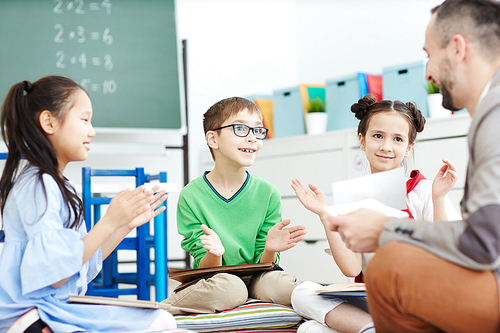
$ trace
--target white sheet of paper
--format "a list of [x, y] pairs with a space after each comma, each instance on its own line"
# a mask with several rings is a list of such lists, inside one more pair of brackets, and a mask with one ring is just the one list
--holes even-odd
[[402, 167], [399, 168], [341, 181], [332, 183], [333, 205], [352, 203], [366, 199], [373, 198], [385, 205], [398, 209], [406, 209], [406, 184], [404, 170]]
[[408, 214], [404, 211], [390, 207], [386, 205], [381, 203], [377, 200], [373, 198], [369, 198], [358, 201], [350, 203], [336, 205], [330, 206], [325, 207], [328, 213], [334, 216], [339, 215], [347, 214], [355, 211], [361, 208], [366, 208], [379, 211], [383, 213], [388, 216], [391, 216], [397, 218], [407, 218]]

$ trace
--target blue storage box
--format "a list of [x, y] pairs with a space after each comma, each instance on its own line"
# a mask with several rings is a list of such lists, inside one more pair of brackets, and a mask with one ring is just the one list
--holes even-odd
[[350, 110], [352, 104], [356, 103], [360, 98], [360, 87], [358, 81], [358, 74], [353, 74], [351, 75], [345, 76], [329, 80], [326, 81], [326, 111], [328, 115], [328, 123], [327, 130], [336, 130], [348, 128], [357, 128], [359, 121]]
[[303, 106], [299, 86], [273, 91], [273, 117], [274, 137], [276, 138], [293, 136], [305, 134], [305, 127]]
[[427, 92], [425, 87], [426, 83], [425, 76], [425, 68], [426, 66], [424, 61], [417, 62], [411, 63], [401, 65], [383, 68], [383, 98], [390, 100], [399, 100], [405, 103], [409, 101], [415, 102], [419, 107], [423, 115], [427, 118], [429, 117], [427, 98]]

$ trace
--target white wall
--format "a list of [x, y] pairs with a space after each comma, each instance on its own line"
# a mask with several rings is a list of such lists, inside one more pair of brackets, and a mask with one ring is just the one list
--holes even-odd
[[273, 90], [290, 87], [302, 83], [323, 83], [328, 79], [358, 72], [381, 73], [383, 67], [417, 61], [426, 58], [423, 49], [425, 29], [430, 17], [430, 9], [439, 4], [439, 0], [235, 0], [176, 0], [177, 30], [178, 40], [188, 40], [188, 96], [190, 131], [190, 179], [201, 175], [200, 152], [206, 149], [202, 126], [202, 114], [218, 100], [235, 95], [272, 94]]
[[270, 94], [275, 88], [295, 84], [297, 80], [297, 68], [296, 7], [293, 0], [267, 0], [245, 1], [221, 0], [212, 1], [198, 0], [176, 0], [177, 28], [178, 40], [186, 39], [188, 44], [188, 97], [190, 137], [190, 178], [200, 176], [199, 161], [200, 150], [206, 149], [202, 124], [203, 115], [210, 106], [224, 98], [234, 96], [242, 96], [259, 93]]
[[323, 82], [328, 79], [358, 72], [381, 73], [383, 67], [391, 66], [424, 59], [426, 55], [422, 48], [424, 44], [425, 29], [431, 16], [430, 10], [443, 1], [437, 0], [354, 0], [350, 1], [336, 0], [296, 0], [298, 16], [297, 23], [297, 36], [298, 40], [297, 57], [298, 81], [303, 82]]

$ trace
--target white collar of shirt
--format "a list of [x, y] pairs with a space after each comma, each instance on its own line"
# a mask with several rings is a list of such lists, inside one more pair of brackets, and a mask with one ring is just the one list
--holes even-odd
[[479, 104], [489, 91], [493, 80], [490, 80], [485, 87], [482, 92], [480, 96], [479, 100], [477, 104], [479, 105]]

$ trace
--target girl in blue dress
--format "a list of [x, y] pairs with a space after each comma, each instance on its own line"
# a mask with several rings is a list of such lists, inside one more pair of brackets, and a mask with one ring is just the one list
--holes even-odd
[[98, 331], [103, 332], [122, 332], [138, 330], [176, 328], [175, 321], [170, 313], [164, 310], [154, 310], [115, 306], [79, 304], [65, 302], [69, 295], [84, 295], [88, 284], [101, 269], [102, 262], [132, 229], [145, 223], [163, 211], [164, 207], [157, 209], [166, 198], [165, 191], [145, 191], [144, 187], [122, 191], [112, 200], [105, 216], [87, 233], [83, 218], [83, 205], [70, 181], [63, 176], [64, 167], [71, 161], [84, 161], [87, 157], [91, 140], [95, 133], [91, 124], [92, 106], [86, 91], [72, 80], [62, 76], [47, 76], [33, 83], [26, 81], [20, 82], [11, 87], [2, 106], [0, 120], [3, 139], [8, 149], [8, 155], [0, 182], [0, 206], [5, 236], [5, 242], [0, 257], [0, 332], [5, 332], [13, 323], [30, 310], [37, 309], [40, 319], [54, 332]]

